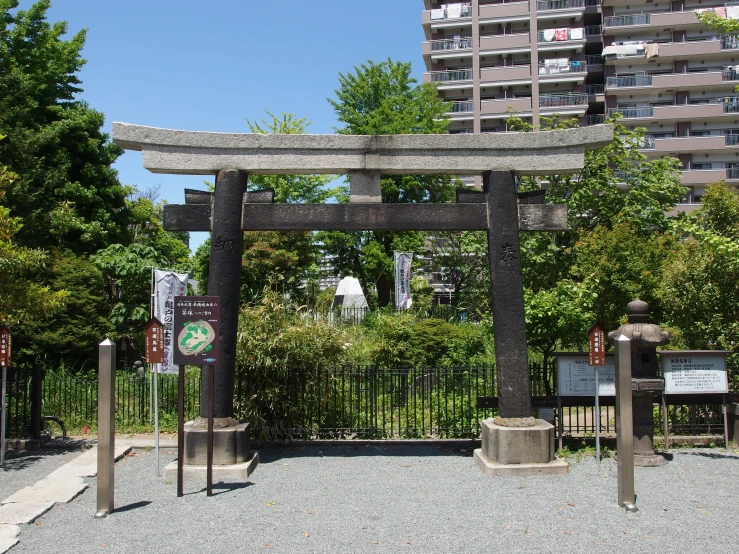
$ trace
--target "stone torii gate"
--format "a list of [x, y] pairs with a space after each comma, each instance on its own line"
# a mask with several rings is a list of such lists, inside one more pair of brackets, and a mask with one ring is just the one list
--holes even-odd
[[[518, 231], [550, 231], [567, 229], [567, 207], [544, 204], [543, 192], [517, 194], [514, 175], [572, 174], [583, 168], [585, 151], [600, 148], [613, 141], [613, 126], [607, 125], [547, 132], [464, 135], [404, 135], [382, 136], [235, 134], [170, 130], [113, 122], [113, 140], [124, 149], [142, 151], [144, 167], [155, 173], [216, 175], [216, 192], [186, 191], [186, 204], [164, 207], [164, 228], [173, 231], [211, 231], [212, 235], [208, 295], [221, 296], [220, 353], [215, 372], [214, 415], [223, 427], [235, 425], [233, 402], [240, 271], [243, 231], [304, 231], [323, 230], [446, 231], [487, 230], [500, 413], [503, 430], [529, 429], [529, 436], [540, 423], [532, 418]], [[350, 204], [272, 204], [272, 191], [246, 192], [248, 174], [348, 174], [350, 178]], [[459, 191], [456, 204], [382, 204], [379, 178], [383, 175], [416, 175], [420, 174], [483, 175], [483, 191]], [[543, 462], [542, 455], [502, 456], [497, 451], [517, 449], [516, 444], [500, 447], [500, 428], [487, 437], [483, 431], [483, 453], [490, 462], [513, 463]], [[207, 415], [207, 381], [201, 382], [201, 417]], [[541, 441], [553, 441], [553, 428]]]

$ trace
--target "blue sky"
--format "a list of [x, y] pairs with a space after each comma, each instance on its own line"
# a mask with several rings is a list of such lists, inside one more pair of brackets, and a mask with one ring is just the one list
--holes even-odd
[[[249, 132], [245, 119], [260, 119], [266, 109], [275, 113], [290, 112], [313, 121], [310, 133], [332, 133], [337, 121], [326, 99], [334, 96], [339, 72], [351, 72], [353, 67], [369, 60], [378, 62], [389, 58], [412, 62], [414, 76], [420, 81], [423, 70], [421, 13], [424, 7], [422, 0], [344, 0], [298, 1], [212, 0], [208, 2], [189, 0], [53, 0], [49, 21], [68, 21], [70, 35], [85, 27], [89, 30], [83, 56], [88, 62], [81, 72], [84, 91], [82, 98], [106, 116], [106, 132], [113, 121], [180, 129], [231, 132]], [[122, 182], [144, 188], [161, 185], [160, 196], [172, 203], [184, 202], [183, 188], [203, 188], [202, 177], [155, 175], [142, 168], [140, 152], [126, 152], [116, 164]], [[191, 246], [195, 247], [204, 241], [206, 233], [192, 233]], [[28, 8], [34, 2], [21, 0], [20, 8]]]

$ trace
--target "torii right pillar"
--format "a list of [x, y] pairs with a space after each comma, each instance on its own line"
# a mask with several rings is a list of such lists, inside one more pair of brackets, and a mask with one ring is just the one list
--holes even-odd
[[543, 420], [532, 417], [530, 379], [529, 375], [520, 251], [518, 201], [514, 177], [510, 171], [488, 172], [483, 175], [483, 191], [486, 196], [488, 216], [488, 257], [490, 272], [498, 398], [500, 416], [482, 421], [482, 447], [474, 451], [474, 461], [485, 474], [496, 476], [515, 475], [520, 476], [568, 473], [568, 464], [555, 458], [554, 441], [554, 426]]

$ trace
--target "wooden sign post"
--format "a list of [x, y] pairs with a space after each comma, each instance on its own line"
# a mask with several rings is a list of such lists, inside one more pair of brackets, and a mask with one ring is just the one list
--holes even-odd
[[0, 325], [0, 369], [1, 375], [0, 398], [0, 466], [4, 466], [5, 454], [5, 436], [6, 434], [5, 423], [7, 415], [6, 402], [7, 374], [7, 368], [11, 366], [12, 360], [12, 338], [10, 329], [4, 325]]
[[595, 422], [594, 420], [596, 439], [596, 460], [599, 465], [601, 460], [600, 451], [600, 438], [601, 416], [600, 405], [599, 366], [604, 366], [606, 363], [606, 335], [602, 323], [596, 322], [590, 329], [588, 333], [588, 342], [589, 346], [588, 353], [588, 357], [589, 365], [593, 366], [595, 371]]
[[145, 337], [145, 363], [150, 365], [153, 373], [154, 419], [155, 433], [156, 473], [158, 478], [160, 474], [159, 425], [158, 392], [158, 376], [160, 364], [164, 363], [164, 351], [163, 347], [164, 329], [162, 323], [156, 318], [152, 318], [146, 326], [144, 331]]

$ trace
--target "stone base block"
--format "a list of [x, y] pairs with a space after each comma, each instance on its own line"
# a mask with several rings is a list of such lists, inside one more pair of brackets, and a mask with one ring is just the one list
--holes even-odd
[[[660, 454], [656, 453], [652, 455], [642, 455], [634, 454], [634, 467], [659, 467], [665, 465], [667, 462], [666, 458]], [[618, 452], [612, 456], [615, 461], [619, 460], [618, 459]]]
[[[245, 423], [234, 426], [214, 429], [213, 438], [213, 466], [230, 466], [246, 462], [250, 453], [249, 436], [249, 425]], [[207, 462], [207, 430], [195, 426], [193, 422], [187, 422], [184, 429], [184, 466], [205, 466]]]
[[481, 449], [475, 449], [473, 457], [475, 463], [484, 474], [492, 476], [526, 476], [549, 475], [563, 475], [568, 473], [569, 467], [567, 463], [563, 460], [557, 459], [547, 463], [533, 463], [503, 464], [492, 462], [486, 459]]
[[[259, 462], [259, 457], [258, 452], [252, 452], [249, 460], [241, 463], [229, 465], [213, 465], [213, 483], [227, 480], [245, 481], [255, 470]], [[204, 465], [183, 465], [183, 479], [188, 480], [207, 481], [207, 467]], [[177, 478], [177, 462], [175, 461], [165, 466], [164, 473], [164, 480], [169, 481], [176, 482]]]
[[523, 427], [509, 427], [496, 424], [493, 418], [482, 421], [482, 444], [481, 453], [488, 461], [499, 464], [547, 464], [555, 460], [554, 449], [554, 425], [537, 418], [533, 426]]

